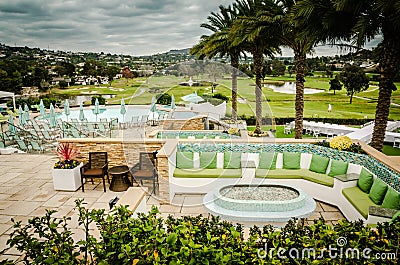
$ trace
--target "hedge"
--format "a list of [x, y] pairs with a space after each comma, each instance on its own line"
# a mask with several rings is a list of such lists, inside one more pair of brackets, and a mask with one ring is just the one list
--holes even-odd
[[[47, 211], [45, 216], [32, 218], [26, 226], [14, 221], [14, 230], [11, 234], [8, 243], [22, 253], [25, 264], [311, 264], [375, 264], [382, 261], [376, 255], [385, 256], [384, 264], [398, 264], [398, 257], [400, 237], [400, 222], [378, 224], [375, 228], [363, 225], [362, 221], [350, 222], [342, 220], [333, 226], [320, 219], [309, 225], [303, 220], [291, 219], [281, 230], [268, 225], [260, 228], [256, 226], [250, 228], [249, 236], [245, 238], [243, 225], [222, 221], [215, 216], [204, 217], [200, 216], [194, 217], [187, 216], [163, 219], [155, 207], [147, 214], [139, 214], [137, 218], [132, 217], [133, 213], [125, 207], [117, 207], [108, 214], [103, 210], [89, 210], [82, 206], [82, 201], [77, 199], [77, 208], [79, 212], [79, 224], [86, 236], [83, 240], [75, 242], [71, 232], [67, 228], [71, 218], [67, 217], [59, 219], [53, 217], [54, 211]], [[101, 236], [94, 236], [92, 230], [95, 225]], [[13, 264], [2, 260], [1, 264]]]

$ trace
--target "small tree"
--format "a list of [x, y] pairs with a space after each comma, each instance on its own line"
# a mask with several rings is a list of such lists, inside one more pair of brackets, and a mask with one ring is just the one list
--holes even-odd
[[331, 79], [329, 83], [330, 83], [330, 87], [329, 90], [333, 90], [334, 92], [334, 96], [336, 91], [337, 90], [341, 90], [343, 85], [342, 84], [339, 79], [339, 77], [337, 74], [334, 79]]
[[128, 66], [125, 66], [122, 70], [121, 72], [123, 77], [126, 78], [127, 83], [128, 83], [128, 79], [130, 79], [134, 78], [134, 74], [132, 72], [129, 68]]
[[346, 65], [343, 70], [343, 71], [339, 76], [340, 81], [342, 82], [345, 87], [347, 91], [347, 95], [351, 96], [350, 97], [350, 104], [352, 104], [352, 99], [354, 94], [357, 93], [367, 90], [369, 86], [369, 79], [361, 67], [352, 65]]

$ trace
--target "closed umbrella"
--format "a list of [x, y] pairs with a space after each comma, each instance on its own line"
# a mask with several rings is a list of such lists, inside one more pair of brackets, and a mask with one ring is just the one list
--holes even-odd
[[68, 117], [70, 114], [70, 108], [68, 99], [65, 100], [64, 108], [64, 112], [67, 117], [67, 123], [68, 121]]
[[124, 98], [122, 98], [121, 101], [120, 112], [123, 116], [123, 123], [124, 121], [124, 117], [127, 111], [126, 110]]
[[56, 117], [54, 107], [52, 103], [50, 105], [50, 116], [49, 118], [50, 126], [54, 128], [55, 126], [56, 128]]
[[29, 108], [27, 104], [25, 104], [24, 109], [25, 120], [26, 122], [30, 120], [30, 112]]
[[41, 98], [39, 106], [40, 110], [40, 115], [43, 119], [45, 117], [46, 113], [43, 101]]
[[172, 93], [171, 100], [171, 109], [175, 109], [176, 108], [174, 95]]
[[23, 110], [21, 106], [20, 105], [18, 111], [19, 121], [19, 125], [20, 127], [24, 127], [24, 126], [26, 123], [25, 115]]
[[93, 111], [93, 112], [96, 116], [96, 123], [97, 121], [97, 115], [100, 113], [99, 104], [98, 98], [97, 97], [95, 101], [95, 105]]
[[86, 118], [85, 117], [82, 103], [81, 101], [80, 105], [79, 120], [82, 121]]
[[8, 124], [8, 129], [10, 133], [15, 133], [16, 131], [16, 129], [14, 125], [14, 119], [13, 115], [9, 115]]
[[150, 106], [149, 120], [152, 120], [152, 125], [156, 125], [154, 123], [154, 121], [158, 119], [159, 114], [157, 113], [156, 102], [154, 95], [152, 98], [151, 108]]

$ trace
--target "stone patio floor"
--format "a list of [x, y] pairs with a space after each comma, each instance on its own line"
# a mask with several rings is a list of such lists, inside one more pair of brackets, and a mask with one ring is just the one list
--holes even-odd
[[[121, 197], [124, 192], [114, 192], [109, 190], [107, 185], [107, 192], [104, 194], [102, 185], [99, 181], [93, 185], [91, 183], [85, 184], [85, 192], [83, 193], [80, 188], [77, 192], [71, 192], [55, 191], [53, 188], [51, 170], [57, 159], [56, 155], [42, 154], [13, 154], [9, 155], [0, 155], [0, 251], [7, 247], [6, 242], [13, 229], [11, 219], [25, 223], [31, 218], [44, 215], [46, 209], [51, 209], [58, 210], [54, 217], [60, 217], [67, 216], [71, 217], [70, 225], [75, 239], [83, 238], [83, 232], [78, 226], [77, 214], [74, 209], [75, 205], [74, 201], [79, 198], [83, 198], [87, 204], [86, 207], [90, 209], [109, 209], [109, 201], [117, 196]], [[193, 194], [179, 194], [174, 197], [172, 204], [161, 204], [156, 198], [149, 196], [146, 197], [148, 210], [154, 205], [158, 206], [162, 216], [174, 215], [176, 217], [180, 217], [184, 215], [189, 215], [196, 216], [200, 214], [205, 216], [209, 215], [202, 203], [203, 195]], [[308, 224], [322, 216], [328, 223], [335, 224], [339, 220], [344, 218], [341, 212], [335, 207], [318, 201], [315, 213], [307, 219]], [[6, 259], [17, 260], [20, 256], [19, 252], [15, 249], [8, 249], [0, 258], [0, 260]]]

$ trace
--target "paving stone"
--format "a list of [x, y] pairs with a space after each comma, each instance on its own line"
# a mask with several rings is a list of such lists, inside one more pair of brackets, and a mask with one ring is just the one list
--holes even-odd
[[185, 195], [184, 201], [183, 204], [185, 206], [195, 206], [202, 205], [203, 203], [203, 199], [204, 195]]
[[326, 220], [332, 221], [339, 220], [344, 218], [342, 214], [340, 212], [336, 211], [337, 212], [321, 212], [322, 217]]
[[181, 206], [169, 205], [161, 205], [159, 208], [160, 212], [163, 213], [180, 213], [182, 208]]
[[48, 207], [59, 207], [64, 204], [64, 203], [70, 199], [71, 195], [70, 196], [66, 195], [60, 195], [56, 194], [43, 204], [43, 206]]
[[338, 211], [338, 208], [329, 204], [321, 202], [320, 201], [321, 208], [322, 206], [323, 211], [328, 212], [333, 212]]
[[15, 215], [22, 215], [27, 216], [37, 208], [39, 207], [41, 203], [39, 202], [19, 201], [15, 201], [17, 202], [13, 202], [13, 204], [3, 210], [0, 210], [0, 214]]

